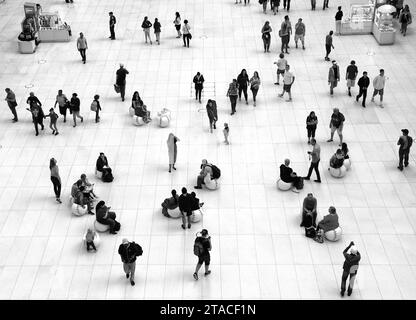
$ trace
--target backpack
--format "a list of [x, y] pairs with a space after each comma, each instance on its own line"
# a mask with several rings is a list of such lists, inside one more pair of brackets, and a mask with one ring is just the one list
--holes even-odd
[[107, 170], [106, 169], [103, 173], [102, 180], [104, 182], [111, 182], [115, 179], [114, 178], [111, 171]]
[[142, 247], [138, 244], [134, 242], [133, 242], [130, 244], [135, 246], [134, 247], [136, 252], [136, 256], [141, 256], [143, 253]]
[[301, 177], [299, 177], [298, 183], [295, 185], [296, 189], [300, 190], [303, 189], [304, 185], [304, 179]]
[[194, 255], [199, 256], [197, 257], [201, 256], [204, 250], [202, 242], [199, 236], [195, 239], [194, 246]]
[[91, 103], [90, 110], [96, 112], [97, 110], [97, 103], [95, 100]]
[[119, 231], [121, 227], [121, 224], [117, 221], [115, 221], [114, 231]]
[[212, 168], [212, 179], [216, 179], [220, 178], [221, 174], [221, 170], [216, 166], [211, 164], [212, 165], [208, 165]]

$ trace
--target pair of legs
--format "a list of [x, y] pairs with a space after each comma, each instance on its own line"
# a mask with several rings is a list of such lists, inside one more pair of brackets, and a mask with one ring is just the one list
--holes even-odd
[[347, 272], [349, 271], [344, 270], [342, 275], [341, 288], [341, 295], [344, 295], [344, 293], [346, 289], [346, 282], [349, 276], [349, 282], [348, 291], [347, 291], [350, 296], [353, 290], [355, 280], [357, 273], [358, 272], [352, 273]]
[[403, 35], [404, 36], [406, 35], [407, 27], [408, 23], [401, 23], [401, 27], [400, 31]]
[[247, 86], [239, 86], [238, 91], [238, 96], [240, 101], [241, 99], [241, 95], [243, 92], [245, 100], [248, 105], [248, 103]]
[[179, 24], [180, 25], [175, 25], [176, 31], [177, 29], [177, 35], [178, 33], [177, 38], [180, 38], [182, 35], [180, 31], [181, 25]]
[[86, 49], [79, 49], [80, 54], [82, 58], [83, 63], [85, 64], [86, 62]]
[[302, 48], [305, 49], [304, 42], [304, 35], [296, 35], [295, 33], [295, 44], [297, 49], [298, 47], [298, 40], [300, 39], [302, 44]]
[[76, 127], [76, 118], [80, 118], [81, 120], [81, 122], [83, 122], [83, 118], [84, 117], [80, 116], [79, 111], [73, 111], [72, 116], [73, 114], [73, 123], [74, 121], [73, 127]]
[[189, 49], [189, 34], [183, 34], [183, 39], [184, 47], [188, 47]]
[[136, 263], [135, 261], [131, 263], [123, 263], [123, 269], [126, 275], [126, 278], [130, 278], [130, 282], [133, 287], [135, 284], [134, 280], [135, 272]]
[[199, 257], [198, 258], [198, 262], [196, 266], [195, 273], [194, 271], [193, 277], [196, 279], [194, 280], [198, 280], [198, 273], [203, 264], [205, 263], [205, 275], [208, 275], [212, 272], [209, 270], [210, 260], [210, 254], [208, 253], [207, 255], [203, 255]]
[[316, 6], [316, 0], [311, 0], [311, 9], [314, 10], [315, 10]]
[[330, 51], [331, 53], [331, 47], [332, 49], [331, 45], [326, 44], [325, 46], [326, 50], [326, 54], [325, 59], [327, 61], [331, 60], [329, 58]]
[[283, 75], [285, 71], [286, 70], [281, 70], [277, 69], [277, 82], [275, 84], [279, 85], [280, 74], [282, 74], [282, 78], [283, 76]]
[[125, 98], [126, 83], [125, 82], [121, 84], [118, 84], [120, 89], [120, 94], [123, 102]]
[[319, 164], [320, 160], [316, 161], [318, 162], [311, 162], [307, 176], [306, 175], [305, 180], [309, 180], [311, 176], [313, 170], [315, 170], [315, 171], [317, 178], [315, 181], [316, 182], [321, 182], [321, 180], [319, 170]]
[[60, 204], [61, 202], [60, 198], [61, 190], [61, 183], [57, 177], [51, 176], [51, 180], [53, 184], [53, 187], [56, 198], [56, 202], [57, 200]]
[[14, 116], [13, 121], [16, 121], [14, 122], [18, 121], [18, 119], [16, 111], [16, 107], [9, 106], [10, 109], [13, 115]]
[[151, 45], [152, 43], [150, 35], [150, 28], [146, 28], [148, 29], [144, 29], [145, 39], [145, 43], [147, 43], [147, 39], [149, 39]]
[[210, 131], [212, 134], [212, 130], [215, 129], [216, 129], [216, 122], [217, 120], [209, 118], [211, 119], [209, 119], [210, 125]]
[[201, 99], [202, 87], [195, 87], [195, 98], [197, 101], [198, 99], [200, 103], [201, 101]]
[[202, 189], [202, 184], [205, 184], [204, 181], [205, 176], [203, 175], [198, 175], [197, 180], [197, 186], [194, 188], [201, 189]]
[[290, 9], [290, 1], [292, 0], [283, 0], [283, 4], [285, 10], [286, 8], [288, 12]]
[[33, 120], [35, 128], [36, 136], [39, 134], [38, 129], [38, 125], [42, 126], [41, 127], [41, 130], [44, 130], [43, 119], [44, 118], [40, 117]]
[[289, 35], [286, 35], [281, 38], [281, 53], [283, 53], [284, 52], [288, 54], [289, 53], [288, 51]]
[[160, 32], [155, 32], [156, 41], [159, 45], [160, 43]]
[[362, 106], [365, 107], [365, 103], [367, 95], [367, 91], [366, 87], [365, 89], [361, 87], [359, 89], [359, 93], [356, 97], [356, 99], [357, 103], [358, 101], [361, 97], [361, 96], [363, 97]]
[[62, 115], [64, 119], [63, 121], [64, 123], [66, 122], [66, 118], [67, 108], [66, 109], [65, 105], [61, 106], [59, 106], [59, 111], [61, 115]]
[[86, 244], [86, 250], [88, 251], [90, 250], [90, 246], [94, 251], [98, 251], [97, 250], [93, 241], [87, 241]]
[[52, 131], [53, 134], [57, 135], [59, 134], [56, 124], [56, 122], [50, 122], [50, 126], [49, 126]]
[[328, 8], [329, 0], [323, 0], [323, 10], [325, 10], [325, 8]]
[[331, 81], [330, 84], [330, 95], [333, 95], [333, 90], [337, 85], [337, 81]]
[[401, 170], [403, 170], [403, 163], [404, 161], [404, 166], [407, 167], [409, 163], [409, 153], [410, 149], [404, 149], [400, 148], [399, 151], [399, 164], [398, 168]]
[[382, 102], [383, 104], [383, 99], [384, 89], [374, 89], [373, 95], [371, 101], [374, 102], [374, 99], [377, 94], [381, 95], [380, 96], [380, 106], [383, 107]]
[[340, 139], [340, 145], [342, 144], [343, 138], [342, 131], [342, 127], [336, 128], [335, 126], [331, 125], [331, 138], [326, 142], [331, 142], [333, 141], [333, 137], [336, 130], [338, 134]]
[[[314, 211], [312, 213], [312, 226], [315, 227], [316, 227], [316, 221], [317, 213], [318, 212]], [[305, 226], [304, 225], [304, 221], [306, 217], [307, 212], [303, 209], [302, 210], [302, 220], [300, 226], [301, 227]]]
[[100, 121], [99, 110], [97, 107], [95, 118], [95, 122], [98, 123]]
[[263, 39], [264, 48], [264, 52], [270, 52], [269, 49], [270, 49], [270, 45], [271, 41], [269, 37], [268, 41], [267, 39]]
[[229, 134], [229, 133], [224, 131], [224, 133], [223, 131], [225, 142], [224, 140], [225, 144], [229, 144], [228, 138]]
[[259, 89], [255, 89], [251, 88], [252, 93], [253, 97], [253, 105], [256, 106], [256, 97]]
[[284, 84], [282, 93], [278, 95], [280, 96], [278, 97], [283, 97], [284, 93], [287, 92], [289, 96], [289, 100], [287, 101], [291, 101], [292, 100], [291, 91], [291, 85]]
[[228, 97], [230, 98], [231, 106], [231, 115], [232, 115], [236, 112], [236, 108], [237, 96], [231, 95]]
[[310, 139], [313, 138], [315, 138], [316, 126], [307, 126], [307, 133], [308, 139], [308, 143], [310, 143]]
[[263, 13], [266, 13], [267, 7], [267, 1], [263, 1], [263, 5], [262, 3], [263, 7]]
[[340, 35], [341, 33], [341, 20], [336, 20], [335, 23], [336, 27], [336, 31], [335, 34]]
[[192, 214], [192, 212], [182, 212], [182, 216], [181, 214], [182, 220], [182, 228], [185, 229], [187, 224], [188, 228], [191, 228], [191, 224], [190, 217]]
[[115, 29], [114, 31], [115, 27], [114, 26], [110, 26], [110, 38], [113, 40], [115, 40]]

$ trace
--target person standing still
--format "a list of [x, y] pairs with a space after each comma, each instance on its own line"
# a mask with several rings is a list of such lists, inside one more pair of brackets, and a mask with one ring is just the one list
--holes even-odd
[[361, 96], [363, 97], [362, 106], [365, 107], [366, 107], [365, 102], [366, 102], [367, 92], [367, 88], [368, 88], [370, 83], [370, 79], [367, 76], [367, 72], [365, 71], [364, 70], [363, 75], [358, 81], [359, 90], [359, 94], [356, 97], [356, 101], [358, 102]]
[[383, 99], [385, 83], [386, 78], [384, 74], [384, 69], [380, 69], [380, 74], [373, 79], [373, 84], [374, 90], [371, 102], [375, 102], [374, 99], [374, 98], [378, 93], [380, 96], [380, 107], [383, 108], [384, 108], [383, 103]]
[[80, 100], [77, 96], [77, 93], [73, 93], [72, 96], [70, 103], [70, 107], [72, 112], [73, 118], [73, 127], [76, 127], [76, 118], [80, 118], [81, 120], [81, 122], [83, 122], [83, 118], [84, 117], [80, 116]]
[[407, 167], [409, 163], [409, 156], [411, 145], [412, 147], [413, 139], [407, 134], [409, 133], [408, 129], [403, 129], [401, 130], [403, 134], [399, 139], [397, 143], [400, 147], [399, 148], [399, 165], [397, 168], [401, 171], [403, 171], [403, 160], [404, 162], [404, 166]]
[[120, 92], [122, 100], [123, 102], [125, 99], [126, 80], [126, 75], [130, 73], [129, 72], [128, 70], [124, 68], [124, 64], [120, 63], [119, 66], [121, 67], [117, 70], [116, 75], [116, 86], [117, 84], [120, 88]]
[[112, 40], [115, 40], [115, 30], [116, 18], [113, 14], [113, 12], [109, 12], [109, 21], [110, 37], [108, 37]]
[[59, 112], [62, 116], [63, 114], [64, 121], [63, 119], [64, 124], [66, 122], [66, 118], [67, 106], [68, 101], [67, 97], [63, 94], [62, 90], [58, 90], [58, 95], [56, 96], [56, 100], [54, 106], [55, 109], [57, 104], [58, 104], [59, 108]]
[[191, 202], [190, 196], [187, 192], [187, 190], [184, 186], [182, 189], [182, 193], [179, 197], [178, 201], [179, 207], [180, 212], [181, 210], [182, 221], [182, 225], [181, 225], [183, 229], [186, 229], [186, 223], [189, 229], [191, 226], [190, 216], [192, 215]]
[[50, 160], [50, 164], [49, 166], [51, 174], [51, 179], [53, 186], [54, 192], [56, 197], [56, 201], [59, 203], [62, 203], [60, 199], [61, 189], [61, 179], [59, 173], [59, 168], [58, 168], [56, 159], [52, 158]]
[[176, 38], [180, 38], [182, 35], [180, 29], [181, 31], [181, 18], [179, 12], [176, 12], [175, 14], [175, 18], [173, 22], [178, 35], [177, 36]]
[[345, 119], [344, 115], [340, 112], [338, 108], [334, 108], [333, 110], [333, 114], [331, 116], [330, 124], [329, 126], [331, 130], [331, 136], [329, 140], [326, 141], [328, 142], [332, 142], [335, 131], [337, 131], [340, 139], [340, 143], [339, 146], [343, 145], [342, 144], [343, 136], [342, 134], [343, 126]]
[[253, 99], [253, 106], [256, 107], [256, 99], [257, 95], [261, 82], [259, 75], [257, 71], [255, 71], [252, 78], [250, 80], [250, 90], [252, 91]]
[[331, 51], [331, 48], [334, 49], [334, 47], [332, 43], [333, 41], [332, 37], [333, 33], [332, 29], [326, 37], [325, 44], [326, 52], [325, 61], [330, 61], [329, 55]]
[[291, 87], [295, 80], [295, 76], [289, 71], [290, 69], [290, 67], [287, 63], [285, 72], [283, 76], [283, 90], [281, 94], [279, 94], [279, 97], [283, 97], [285, 91], [286, 92], [287, 92], [289, 96], [289, 99], [285, 101], [292, 101], [291, 91]]
[[[343, 271], [341, 283], [341, 290], [340, 294], [343, 298], [346, 288], [346, 282], [349, 276], [349, 284], [347, 293], [349, 297], [352, 293], [356, 276], [358, 271], [359, 263], [361, 256], [356, 247], [355, 246], [352, 240], [349, 245], [344, 249], [343, 253], [345, 260], [343, 266]], [[350, 250], [350, 253], [347, 251]]]
[[306, 119], [306, 124], [308, 140], [308, 144], [310, 144], [311, 138], [315, 138], [315, 134], [318, 122], [318, 119], [314, 111], [311, 111], [309, 115]]
[[346, 70], [346, 78], [348, 91], [348, 95], [351, 96], [351, 87], [354, 87], [355, 85], [355, 81], [358, 74], [358, 69], [356, 65], [354, 60], [352, 60]]
[[8, 106], [12, 113], [14, 117], [12, 120], [13, 122], [17, 122], [18, 120], [16, 109], [17, 104], [15, 95], [13, 91], [9, 88], [7, 88], [5, 89], [6, 95], [5, 101], [7, 101]]
[[286, 8], [289, 13], [290, 7], [290, 1], [292, 0], [283, 0], [283, 6], [285, 10]]
[[235, 112], [236, 114], [236, 105], [238, 94], [238, 84], [236, 79], [233, 79], [229, 86], [226, 96], [229, 97], [231, 104], [231, 111], [230, 115], [233, 115]]
[[264, 47], [264, 52], [270, 52], [269, 49], [270, 49], [271, 37], [270, 32], [272, 32], [272, 29], [268, 21], [267, 20], [261, 30], [263, 43]]
[[145, 16], [141, 26], [143, 29], [145, 36], [145, 43], [147, 43], [147, 39], [149, 39], [151, 46], [152, 44], [152, 43], [150, 35], [150, 28], [152, 27], [152, 23], [149, 21], [147, 16]]
[[333, 93], [333, 89], [338, 86], [337, 85], [337, 84], [340, 79], [340, 75], [339, 68], [335, 60], [332, 61], [332, 65], [329, 69], [328, 78], [328, 83], [330, 86], [330, 94], [332, 97]]
[[313, 12], [316, 8], [316, 0], [311, 0], [311, 10], [313, 10]]
[[273, 84], [277, 85], [281, 84], [279, 82], [280, 74], [284, 74], [286, 69], [287, 61], [288, 60], [284, 59], [284, 55], [285, 54], [281, 53], [279, 54], [279, 58], [277, 62], [275, 62], [273, 63], [277, 65], [277, 82]]
[[338, 6], [338, 10], [335, 16], [336, 35], [341, 35], [341, 24], [343, 15], [342, 8], [341, 6]]
[[302, 22], [302, 18], [299, 18], [298, 21], [295, 26], [295, 37], [294, 37], [296, 48], [298, 48], [298, 41], [300, 38], [302, 45], [302, 49], [305, 50], [304, 41], [305, 34], [306, 30], [305, 24]]
[[130, 243], [128, 239], [124, 238], [121, 243], [119, 247], [118, 252], [121, 257], [123, 264], [123, 269], [126, 275], [126, 278], [129, 279], [130, 277], [130, 283], [133, 287], [135, 285], [134, 276], [135, 278], [136, 258], [137, 256], [141, 256], [143, 253], [142, 247], [134, 242], [134, 241]]
[[172, 167], [175, 171], [176, 170], [175, 166], [177, 157], [177, 145], [176, 143], [181, 140], [172, 133], [170, 133], [168, 137], [167, 144], [168, 148], [169, 164], [169, 172], [171, 172]]
[[192, 36], [190, 32], [191, 27], [189, 26], [188, 22], [189, 21], [185, 19], [184, 21], [184, 25], [182, 26], [182, 30], [184, 46], [185, 47], [187, 46], [189, 49], [189, 40], [190, 40]]
[[325, 10], [325, 8], [330, 8], [328, 7], [329, 1], [330, 0], [323, 0], [323, 10]]
[[224, 134], [224, 143], [228, 145], [229, 143], [228, 139], [229, 135], [229, 131], [230, 131], [228, 124], [229, 123], [224, 123], [223, 136]]
[[153, 23], [154, 31], [155, 35], [157, 44], [160, 45], [160, 40], [161, 26], [160, 21], [159, 23], [158, 18], [155, 18], [154, 25]]
[[[211, 239], [211, 238], [208, 234], [208, 230], [204, 228], [201, 232], [196, 234], [197, 238], [196, 237], [194, 248], [194, 252], [198, 257], [198, 262], [195, 269], [193, 276], [195, 280], [198, 280], [198, 273], [203, 264], [205, 263], [205, 271], [204, 275], [206, 276], [210, 274], [212, 272], [209, 270], [210, 262], [210, 252], [212, 248]], [[196, 253], [195, 251], [195, 246], [199, 249]]]
[[77, 40], [77, 48], [80, 53], [82, 60], [85, 65], [86, 62], [86, 51], [88, 48], [88, 46], [87, 41], [82, 32], [81, 31], [80, 36]]
[[313, 181], [320, 183], [321, 183], [320, 173], [319, 172], [320, 152], [320, 147], [317, 143], [314, 137], [311, 140], [311, 144], [313, 147], [312, 151], [308, 151], [309, 156], [311, 160], [310, 168], [306, 177], [304, 177], [304, 180], [310, 180], [311, 175], [313, 170], [315, 170], [316, 175], [317, 179]]
[[[94, 99], [91, 106], [91, 110], [94, 111], [95, 111], [95, 121], [97, 124], [100, 120], [99, 112], [102, 110], [99, 100], [100, 97], [97, 93], [95, 96], [94, 94]], [[93, 110], [94, 109], [96, 110]]]
[[201, 95], [203, 88], [204, 79], [203, 75], [199, 72], [197, 72], [193, 79], [193, 83], [195, 84], [195, 100], [199, 100], [199, 103], [201, 103]]
[[285, 49], [285, 54], [289, 54], [288, 49], [288, 45], [290, 38], [290, 34], [292, 33], [290, 21], [289, 22], [289, 17], [286, 15], [284, 18], [284, 20], [281, 25], [281, 29], [279, 31], [279, 35], [281, 38], [281, 53], [283, 53]]

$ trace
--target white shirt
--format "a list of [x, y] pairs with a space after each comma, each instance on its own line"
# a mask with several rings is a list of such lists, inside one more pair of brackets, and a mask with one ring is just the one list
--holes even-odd
[[379, 90], [384, 88], [385, 84], [385, 76], [384, 76], [379, 75], [375, 77], [373, 81], [373, 85], [374, 89]]
[[294, 75], [289, 71], [285, 71], [284, 75], [283, 76], [283, 83], [287, 85], [288, 85], [292, 84]]

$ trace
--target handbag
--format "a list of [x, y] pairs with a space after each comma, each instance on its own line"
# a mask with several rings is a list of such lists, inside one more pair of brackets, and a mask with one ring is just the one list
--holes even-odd
[[120, 93], [120, 86], [116, 84], [114, 84], [114, 89], [116, 93]]
[[188, 38], [191, 39], [192, 39], [192, 34], [190, 33], [188, 33]]
[[12, 101], [11, 104], [12, 107], [16, 107], [17, 106], [17, 102], [16, 101]]

